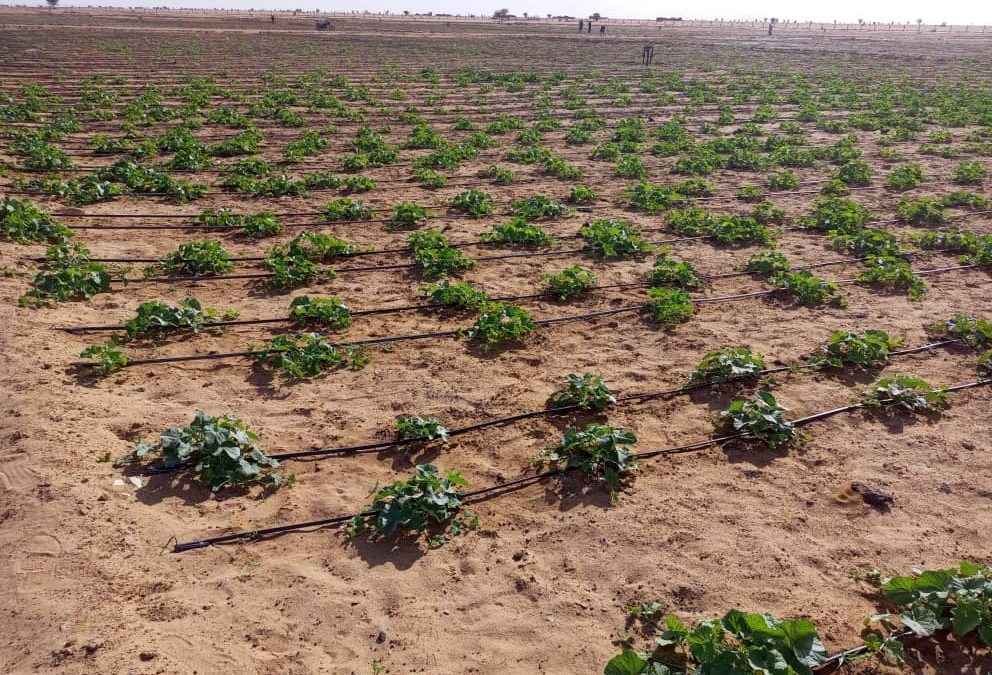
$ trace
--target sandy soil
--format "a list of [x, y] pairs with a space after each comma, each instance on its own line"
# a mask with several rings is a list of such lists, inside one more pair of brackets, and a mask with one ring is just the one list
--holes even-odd
[[[6, 364], [0, 375], [0, 579], [5, 638], [0, 641], [0, 671], [15, 673], [372, 673], [377, 663], [390, 673], [596, 673], [618, 648], [614, 641], [639, 632], [625, 625], [625, 604], [657, 599], [686, 619], [708, 618], [732, 607], [815, 619], [831, 651], [857, 642], [861, 621], [875, 605], [850, 573], [865, 566], [898, 573], [967, 559], [991, 561], [992, 483], [989, 389], [954, 394], [950, 411], [932, 421], [847, 414], [811, 426], [808, 443], [788, 454], [720, 448], [648, 463], [616, 504], [571, 482], [532, 488], [477, 506], [482, 528], [429, 553], [416, 545], [348, 544], [338, 532], [324, 531], [175, 555], [169, 544], [215, 533], [354, 512], [375, 486], [392, 480], [423, 459], [461, 470], [477, 488], [516, 476], [539, 450], [557, 441], [568, 420], [541, 418], [468, 436], [415, 458], [395, 453], [287, 465], [298, 481], [290, 490], [217, 499], [201, 488], [157, 477], [136, 487], [106, 461], [170, 425], [186, 424], [196, 409], [242, 416], [273, 451], [383, 440], [397, 414], [434, 414], [454, 426], [540, 407], [568, 372], [595, 371], [622, 394], [679, 385], [706, 350], [745, 343], [777, 364], [798, 360], [837, 329], [886, 329], [913, 345], [926, 342], [925, 325], [961, 311], [992, 316], [988, 273], [969, 269], [929, 277], [930, 292], [920, 303], [858, 286], [844, 286], [848, 309], [804, 309], [762, 299], [702, 305], [692, 322], [666, 333], [633, 315], [544, 329], [520, 348], [485, 357], [451, 339], [372, 350], [369, 367], [289, 386], [239, 361], [136, 367], [97, 382], [71, 369], [77, 353], [94, 338], [56, 332], [55, 326], [125, 320], [142, 300], [195, 295], [210, 306], [239, 308], [242, 318], [277, 316], [301, 292], [334, 292], [356, 309], [414, 300], [421, 280], [395, 271], [347, 275], [294, 294], [272, 294], [245, 282], [139, 284], [83, 302], [30, 312], [16, 306], [33, 268], [23, 260], [43, 249], [4, 243], [0, 257], [0, 345]], [[269, 31], [246, 37], [258, 19], [219, 16], [135, 18], [126, 12], [32, 12], [3, 8], [0, 22], [34, 28], [0, 30], [6, 91], [35, 78], [69, 87], [90, 72], [112, 73], [134, 82], [171, 80], [170, 71], [229, 73], [246, 82], [269, 67], [296, 71], [320, 64], [367, 79], [380, 68], [545, 66], [623, 75], [634, 71], [638, 45], [653, 27], [618, 27], [607, 41], [578, 39], [568, 27], [384, 24], [397, 35], [377, 38], [378, 22], [342, 19], [333, 36]], [[992, 56], [992, 34], [819, 33], [787, 27], [772, 41], [759, 28], [695, 26], [659, 40], [660, 67], [716, 77], [739, 65], [817, 69], [840, 66], [854, 77], [910, 72], [924, 80], [968, 75], [971, 62]], [[702, 439], [736, 391], [727, 389], [611, 410], [609, 423], [636, 431], [640, 451]], [[607, 264], [568, 255], [481, 263], [464, 277], [497, 294], [536, 290], [543, 274], [581, 261], [605, 283], [638, 281], [651, 260]], [[777, 377], [775, 392], [796, 417], [850, 402], [872, 377], [845, 379], [805, 372]], [[109, 231], [81, 234], [95, 255], [157, 257], [184, 239], [186, 233]], [[974, 355], [961, 348], [900, 358], [885, 372], [911, 372], [943, 386], [974, 379]], [[611, 204], [626, 184], [553, 132], [546, 141], [585, 170], [602, 197], [594, 214], [625, 216], [646, 229], [664, 222]], [[265, 340], [273, 331], [256, 327], [178, 340], [140, 351], [157, 356], [235, 350]], [[356, 319], [348, 338], [439, 330], [471, 320], [406, 313]], [[943, 645], [913, 654], [913, 670], [980, 674], [992, 668], [989, 654]], [[235, 196], [214, 194], [183, 208], [134, 197], [84, 208], [83, 213], [192, 214], [205, 207], [249, 208]], [[674, 251], [710, 275], [740, 267], [754, 249], [720, 250], [704, 242], [683, 242]], [[572, 305], [527, 302], [538, 318], [635, 303], [631, 291], [606, 291]], [[445, 203], [460, 187], [435, 192], [394, 183], [363, 197], [371, 204]], [[834, 498], [853, 479], [893, 493], [896, 507], [884, 514]], [[787, 231], [780, 246], [797, 263], [835, 258], [822, 236]], [[955, 161], [915, 155], [916, 143], [896, 147], [936, 177], [912, 194], [942, 194]], [[564, 197], [569, 186], [520, 170], [535, 181], [491, 190], [501, 203], [540, 191]], [[760, 175], [716, 174], [713, 208], [740, 211], [733, 191]], [[402, 239], [379, 225], [343, 225], [329, 229], [356, 241], [385, 247]], [[493, 223], [446, 216], [431, 219], [455, 240], [472, 239]], [[899, 197], [881, 189], [854, 193], [882, 218], [891, 218]], [[259, 200], [251, 209], [311, 210], [331, 196], [317, 193], [306, 199]], [[764, 288], [758, 281], [737, 277], [717, 282], [705, 293], [716, 295]], [[772, 197], [791, 217], [805, 213], [816, 194]], [[329, 167], [355, 130], [343, 124], [320, 161]], [[653, 180], [666, 181], [671, 160], [644, 156]], [[875, 134], [861, 133], [862, 147], [882, 175]], [[548, 224], [556, 234], [574, 234], [587, 215]], [[919, 268], [953, 265], [955, 257], [936, 254], [914, 261]], [[975, 233], [992, 234], [987, 214], [959, 223]], [[224, 244], [246, 256], [264, 247], [231, 236]], [[492, 108], [527, 100], [496, 91], [488, 96]], [[826, 169], [796, 171], [811, 192]], [[406, 177], [409, 165], [371, 172], [379, 179]], [[468, 177], [495, 160], [483, 157], [457, 171]], [[827, 278], [850, 278], [855, 267], [824, 269]], [[90, 134], [78, 134], [64, 145], [82, 150]], [[452, 92], [468, 108], [479, 92]], [[266, 155], [277, 159], [281, 142], [266, 144]], [[396, 125], [392, 141], [405, 139], [406, 128]], [[273, 128], [269, 140], [297, 134]], [[80, 154], [79, 164], [110, 163]]]

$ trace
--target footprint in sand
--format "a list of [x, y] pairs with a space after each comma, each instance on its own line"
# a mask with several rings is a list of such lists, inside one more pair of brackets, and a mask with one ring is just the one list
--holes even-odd
[[10, 568], [14, 575], [15, 591], [19, 594], [30, 594], [46, 590], [51, 591], [54, 584], [59, 585], [60, 580], [59, 568], [64, 551], [63, 545], [56, 537], [46, 534], [36, 534], [24, 538], [7, 548]]
[[0, 490], [20, 492], [27, 491], [37, 486], [39, 475], [31, 466], [27, 454], [16, 454], [0, 458]]

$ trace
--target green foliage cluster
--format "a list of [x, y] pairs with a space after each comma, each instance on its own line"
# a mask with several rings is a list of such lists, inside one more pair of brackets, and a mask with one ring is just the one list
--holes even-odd
[[794, 425], [785, 418], [785, 409], [777, 401], [773, 394], [766, 390], [761, 390], [749, 399], [735, 399], [721, 414], [723, 427], [734, 432], [745, 433], [773, 450], [790, 445], [797, 440], [798, 435]]
[[915, 413], [938, 413], [949, 404], [945, 390], [933, 387], [921, 378], [904, 374], [897, 374], [879, 379], [863, 394], [862, 403], [867, 407], [880, 410], [889, 410], [896, 408]]
[[547, 196], [538, 194], [523, 199], [513, 200], [511, 207], [512, 211], [515, 215], [528, 221], [559, 218], [569, 213], [569, 208], [564, 204]]
[[365, 351], [351, 347], [338, 347], [327, 341], [325, 337], [317, 333], [303, 333], [278, 335], [254, 354], [256, 361], [260, 366], [269, 368], [280, 373], [289, 380], [311, 379], [323, 374], [325, 370], [347, 368], [358, 371], [369, 362]]
[[605, 259], [620, 259], [634, 257], [647, 254], [652, 251], [652, 246], [641, 235], [637, 228], [626, 220], [612, 219], [598, 219], [584, 225], [579, 229], [579, 235], [585, 240], [585, 248], [595, 257]]
[[58, 302], [88, 299], [99, 293], [109, 292], [111, 279], [110, 272], [104, 264], [91, 261], [88, 249], [77, 242], [63, 242], [49, 247], [46, 252], [46, 259], [41, 270], [37, 272], [32, 281], [32, 287], [20, 300], [21, 305], [34, 306]]
[[556, 240], [543, 228], [529, 222], [525, 217], [517, 216], [506, 222], [493, 225], [489, 231], [482, 234], [480, 238], [484, 241], [496, 244], [527, 247], [533, 248], [550, 246]]
[[648, 275], [648, 283], [654, 287], [671, 287], [685, 289], [696, 289], [703, 286], [703, 281], [691, 263], [675, 259], [666, 251], [657, 256], [653, 266]]
[[544, 283], [544, 293], [560, 301], [568, 301], [587, 292], [595, 287], [597, 280], [593, 272], [578, 265], [573, 265], [558, 272], [543, 275], [542, 279]]
[[963, 313], [957, 313], [951, 319], [931, 325], [929, 329], [932, 333], [961, 340], [974, 349], [981, 350], [992, 348], [992, 321]]
[[792, 296], [799, 304], [809, 307], [814, 307], [829, 304], [840, 307], [844, 305], [844, 301], [836, 284], [823, 279], [805, 270], [794, 272], [783, 272], [772, 277], [771, 282], [778, 288]]
[[769, 279], [788, 272], [791, 268], [789, 261], [784, 254], [777, 250], [762, 250], [750, 256], [745, 266], [745, 271]]
[[615, 499], [619, 491], [637, 468], [637, 461], [629, 447], [638, 440], [632, 432], [607, 425], [591, 424], [582, 429], [568, 428], [559, 444], [542, 452], [535, 460], [539, 464], [580, 471], [587, 479], [604, 482], [611, 498]]
[[433, 417], [413, 416], [404, 415], [397, 418], [395, 422], [398, 440], [407, 441], [425, 442], [433, 440], [447, 440], [450, 432], [438, 419]]
[[889, 362], [892, 351], [902, 345], [902, 340], [880, 330], [867, 330], [861, 333], [841, 330], [833, 332], [827, 343], [812, 355], [810, 362], [818, 367], [840, 369], [851, 367], [866, 370], [880, 368]]
[[521, 307], [503, 302], [489, 301], [482, 303], [479, 309], [479, 315], [472, 327], [467, 330], [467, 336], [479, 345], [485, 351], [502, 348], [509, 345], [520, 342], [535, 329], [536, 325], [529, 313]]
[[669, 288], [649, 288], [647, 292], [649, 300], [646, 306], [649, 314], [653, 321], [664, 327], [670, 327], [689, 321], [694, 313], [694, 305], [690, 296], [684, 290]]
[[150, 277], [160, 274], [172, 276], [207, 276], [224, 274], [234, 269], [234, 264], [231, 260], [231, 255], [220, 243], [214, 240], [194, 240], [179, 245], [176, 250], [166, 255], [160, 262], [145, 268], [144, 275]]
[[492, 214], [494, 209], [494, 202], [491, 195], [481, 190], [475, 189], [471, 189], [462, 192], [455, 196], [452, 202], [453, 208], [463, 212], [474, 218], [480, 218]]
[[689, 377], [689, 384], [714, 384], [755, 377], [765, 369], [765, 362], [762, 355], [754, 352], [748, 347], [726, 347], [706, 353]]
[[411, 202], [404, 201], [397, 204], [394, 208], [391, 218], [389, 222], [389, 226], [394, 229], [414, 229], [426, 223], [428, 216], [426, 208]]
[[58, 222], [54, 218], [30, 201], [7, 197], [0, 200], [0, 233], [6, 239], [23, 244], [43, 242], [53, 244], [63, 242], [73, 236], [72, 230]]
[[488, 294], [467, 282], [453, 282], [447, 279], [443, 279], [436, 283], [425, 287], [424, 292], [431, 302], [452, 309], [462, 311], [479, 309], [488, 299]]
[[192, 297], [186, 297], [176, 306], [157, 300], [143, 302], [138, 307], [134, 316], [123, 324], [127, 339], [132, 340], [160, 336], [166, 334], [181, 332], [198, 332], [203, 329], [206, 323], [216, 320], [219, 315], [216, 309], [203, 306], [200, 301]]
[[427, 229], [410, 234], [408, 238], [408, 245], [411, 249], [416, 266], [423, 276], [427, 278], [436, 278], [458, 273], [473, 267], [474, 262], [459, 249], [451, 245], [440, 231], [432, 229]]
[[372, 219], [372, 209], [360, 201], [345, 197], [332, 200], [323, 206], [322, 213], [326, 220], [331, 222], [354, 221], [364, 221]]
[[592, 373], [575, 374], [567, 374], [564, 386], [552, 393], [547, 402], [547, 407], [551, 409], [569, 408], [574, 407], [584, 411], [601, 411], [616, 403], [616, 397], [600, 376]]
[[347, 328], [351, 325], [352, 319], [349, 307], [337, 297], [314, 297], [303, 295], [295, 298], [290, 302], [289, 316], [292, 321], [299, 325], [324, 328], [330, 330], [342, 330]]
[[866, 268], [858, 277], [859, 282], [884, 288], [900, 290], [905, 290], [910, 300], [920, 300], [928, 289], [923, 281], [913, 270], [909, 263], [903, 258], [890, 255], [870, 256], [865, 262]]

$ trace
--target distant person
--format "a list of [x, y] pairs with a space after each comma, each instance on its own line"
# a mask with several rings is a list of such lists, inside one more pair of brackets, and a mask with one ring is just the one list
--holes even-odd
[[600, 34], [603, 35], [606, 33], [606, 27], [605, 25], [601, 25], [600, 28]]
[[591, 34], [591, 31], [592, 25], [591, 21], [588, 21], [587, 24], [587, 34]]
[[642, 65], [648, 66], [652, 64], [653, 60], [654, 52], [654, 44], [648, 44], [643, 47], [642, 52]]
[[583, 30], [584, 26], [584, 20], [580, 19], [579, 23], [579, 27], [578, 29], [580, 34]]
[[270, 22], [274, 24], [276, 19], [274, 15], [275, 14], [271, 15], [270, 16]]

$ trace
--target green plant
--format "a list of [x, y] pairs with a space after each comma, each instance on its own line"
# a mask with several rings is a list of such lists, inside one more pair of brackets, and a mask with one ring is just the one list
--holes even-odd
[[171, 427], [161, 433], [156, 443], [138, 443], [128, 458], [142, 459], [153, 453], [160, 454], [165, 468], [190, 467], [195, 479], [216, 492], [226, 487], [241, 487], [256, 483], [276, 488], [292, 481], [276, 471], [280, 463], [267, 455], [259, 444], [257, 435], [236, 417], [227, 415], [215, 417], [198, 410], [191, 424], [184, 427]]
[[474, 218], [480, 218], [492, 214], [494, 207], [494, 203], [492, 197], [486, 192], [476, 189], [471, 189], [462, 192], [455, 196], [452, 202], [453, 208], [463, 212]]
[[881, 378], [863, 394], [862, 402], [866, 407], [876, 409], [888, 409], [892, 407], [898, 407], [910, 412], [936, 413], [948, 405], [946, 391], [933, 387], [924, 380], [910, 375], [898, 374]]
[[639, 179], [644, 179], [647, 175], [647, 171], [642, 160], [637, 155], [622, 155], [617, 162], [614, 170], [616, 175], [622, 178]]
[[579, 235], [585, 240], [585, 247], [593, 256], [604, 259], [619, 259], [639, 256], [649, 253], [653, 246], [643, 239], [636, 227], [627, 221], [615, 219], [598, 219], [582, 226], [579, 231]]
[[669, 225], [675, 233], [688, 237], [705, 236], [712, 230], [717, 221], [717, 217], [702, 208], [696, 207], [690, 207], [679, 209], [672, 209], [667, 215]]
[[59, 223], [53, 218], [30, 201], [7, 197], [0, 200], [0, 232], [4, 238], [23, 244], [42, 242], [53, 244], [65, 241], [74, 235], [71, 229]]
[[966, 161], [958, 164], [955, 168], [952, 179], [955, 183], [963, 185], [979, 185], [984, 181], [987, 176], [987, 170], [983, 163], [979, 161]]
[[694, 313], [694, 305], [689, 294], [680, 289], [662, 288], [648, 288], [647, 293], [649, 298], [647, 309], [652, 319], [657, 323], [666, 327], [670, 327], [689, 321]]
[[656, 640], [656, 650], [648, 655], [625, 649], [607, 663], [604, 675], [673, 675], [683, 669], [670, 668], [669, 664], [676, 663], [684, 664], [685, 672], [700, 675], [812, 675], [814, 669], [826, 661], [827, 655], [814, 624], [806, 619], [780, 620], [767, 614], [749, 613], [731, 610], [722, 619], [703, 621], [690, 629], [674, 616], [667, 617], [664, 631]]
[[772, 277], [771, 282], [778, 288], [788, 293], [798, 302], [802, 305], [810, 307], [818, 306], [829, 303], [835, 306], [843, 306], [844, 302], [839, 293], [837, 285], [814, 275], [808, 271], [803, 270], [795, 272], [783, 272]]
[[861, 204], [847, 199], [832, 197], [818, 199], [815, 203], [813, 212], [801, 220], [804, 227], [820, 231], [839, 230], [843, 231], [859, 228], [867, 224], [872, 217], [871, 212]]
[[748, 260], [745, 266], [745, 271], [769, 279], [782, 274], [787, 273], [790, 269], [790, 264], [786, 256], [779, 251], [775, 250], [764, 250], [752, 255]]
[[723, 245], [736, 247], [756, 244], [763, 245], [771, 245], [775, 241], [776, 231], [759, 222], [753, 217], [734, 215], [719, 217], [711, 226], [708, 233], [716, 242]]
[[775, 449], [792, 444], [797, 438], [797, 433], [793, 424], [785, 419], [785, 408], [779, 405], [773, 394], [766, 390], [761, 390], [749, 399], [735, 399], [721, 415], [724, 427], [735, 432], [744, 433], [763, 443], [770, 449]]
[[760, 187], [753, 185], [742, 185], [738, 190], [736, 194], [736, 198], [744, 202], [753, 203], [763, 201], [765, 193]]
[[393, 229], [413, 229], [419, 227], [427, 221], [427, 209], [412, 202], [399, 202], [394, 208], [389, 224]]
[[840, 252], [849, 253], [859, 256], [866, 256], [870, 255], [891, 257], [903, 255], [897, 237], [885, 231], [871, 228], [859, 228], [854, 230], [828, 232], [830, 239], [831, 246]]
[[398, 439], [402, 441], [413, 441], [424, 442], [434, 440], [447, 440], [450, 431], [436, 418], [432, 417], [410, 416], [402, 415], [395, 420]]
[[112, 339], [106, 343], [98, 345], [92, 345], [84, 349], [80, 354], [81, 358], [93, 359], [96, 362], [92, 365], [103, 375], [107, 375], [117, 371], [125, 367], [128, 363], [128, 357], [116, 342]]
[[241, 233], [246, 237], [252, 239], [257, 239], [274, 236], [283, 232], [284, 228], [282, 224], [274, 214], [269, 212], [261, 212], [244, 216], [241, 225]]
[[786, 169], [769, 174], [768, 179], [768, 188], [773, 191], [793, 190], [797, 189], [799, 185], [799, 181], [795, 174], [790, 170]]
[[514, 200], [511, 206], [513, 214], [527, 221], [558, 218], [569, 213], [568, 207], [558, 201], [539, 194], [522, 199]]
[[785, 211], [781, 208], [768, 201], [763, 201], [755, 205], [750, 216], [760, 224], [779, 223], [784, 222], [786, 217]]
[[372, 190], [376, 187], [376, 182], [372, 177], [361, 175], [350, 175], [342, 179], [340, 186], [341, 191], [347, 194], [351, 194], [368, 192]]
[[426, 188], [435, 189], [443, 187], [447, 184], [447, 177], [435, 170], [427, 168], [416, 168], [413, 173], [414, 178], [422, 187]]
[[914, 241], [920, 248], [928, 250], [941, 250], [949, 252], [976, 252], [980, 247], [980, 240], [978, 236], [969, 232], [957, 229], [949, 229], [937, 231], [929, 231], [918, 233], [913, 236]]
[[439, 231], [432, 229], [427, 229], [410, 234], [408, 238], [408, 245], [412, 250], [415, 263], [423, 276], [427, 278], [436, 278], [453, 274], [469, 269], [475, 265], [473, 261], [460, 250], [452, 246]]
[[289, 316], [297, 325], [316, 326], [331, 330], [342, 330], [348, 328], [352, 321], [350, 309], [339, 299], [335, 297], [314, 297], [303, 295], [293, 299], [290, 304]]
[[917, 224], [939, 225], [946, 221], [946, 216], [943, 205], [936, 199], [927, 197], [911, 200], [902, 199], [897, 207], [897, 216], [901, 221]]
[[314, 378], [322, 374], [325, 370], [345, 368], [356, 370], [363, 368], [369, 361], [365, 351], [351, 347], [338, 347], [327, 341], [321, 334], [313, 333], [280, 335], [276, 336], [262, 349], [255, 353], [255, 361], [262, 366], [277, 370], [288, 379], [293, 380]]
[[922, 167], [916, 163], [906, 163], [898, 166], [894, 168], [887, 177], [886, 184], [889, 188], [899, 191], [905, 191], [916, 187], [922, 183], [924, 179], [924, 173]]
[[487, 351], [492, 349], [501, 348], [507, 344], [518, 343], [535, 329], [536, 325], [528, 312], [522, 308], [515, 305], [493, 301], [486, 301], [480, 307], [479, 317], [470, 329], [466, 333], [469, 338], [479, 344], [482, 349]]
[[[985, 646], [992, 646], [992, 569], [985, 565], [964, 561], [956, 567], [943, 569], [917, 571], [910, 575], [882, 579], [879, 587], [883, 598], [891, 605], [893, 612], [874, 616], [872, 620], [888, 627], [895, 621], [919, 637], [926, 637], [947, 629], [960, 641], [973, 633]], [[882, 636], [875, 632], [872, 636], [874, 642], [881, 642]], [[895, 654], [901, 657], [901, 650]]]
[[288, 242], [286, 249], [290, 255], [303, 257], [308, 260], [325, 262], [337, 257], [350, 255], [358, 251], [359, 247], [335, 236], [327, 233], [313, 232], [303, 232], [298, 235]]
[[961, 340], [974, 349], [981, 350], [992, 348], [992, 321], [961, 313], [957, 313], [949, 320], [929, 326], [929, 330], [933, 333]]
[[352, 519], [347, 530], [348, 536], [353, 539], [365, 533], [372, 541], [406, 535], [418, 536], [432, 529], [442, 529], [441, 533], [428, 538], [429, 546], [435, 547], [443, 543], [449, 534], [457, 535], [478, 525], [478, 518], [464, 508], [463, 494], [459, 488], [469, 485], [457, 470], [442, 475], [433, 464], [416, 465], [413, 476], [376, 489], [368, 508]]
[[294, 247], [291, 241], [289, 246], [277, 245], [268, 252], [264, 261], [264, 265], [272, 274], [267, 283], [271, 288], [280, 289], [293, 289], [311, 283], [321, 278], [333, 278], [334, 274], [332, 270], [320, 267], [304, 252]]
[[572, 204], [585, 205], [594, 203], [598, 198], [597, 193], [586, 185], [577, 185], [572, 187], [572, 188], [567, 201]]
[[325, 205], [322, 211], [325, 220], [333, 222], [348, 221], [363, 221], [372, 219], [372, 210], [362, 202], [345, 197], [332, 200]]
[[197, 298], [187, 297], [177, 305], [171, 305], [158, 300], [143, 302], [138, 306], [135, 316], [124, 323], [123, 327], [128, 340], [159, 336], [163, 334], [189, 331], [195, 333], [200, 331], [206, 323], [217, 318], [216, 310], [204, 307]]
[[551, 409], [568, 408], [574, 407], [584, 411], [601, 411], [616, 403], [616, 397], [604, 382], [601, 376], [590, 373], [581, 374], [567, 374], [565, 385], [556, 391], [548, 398], [547, 407]]
[[574, 265], [552, 274], [545, 274], [542, 278], [545, 285], [544, 292], [548, 295], [561, 301], [566, 301], [583, 294], [594, 288], [597, 282], [595, 275], [590, 271], [578, 265]]
[[637, 468], [637, 463], [630, 448], [638, 440], [632, 432], [606, 425], [591, 424], [582, 429], [568, 428], [559, 444], [544, 451], [535, 458], [536, 463], [555, 466], [563, 470], [578, 470], [587, 478], [605, 483], [611, 498], [615, 500], [617, 493]]
[[231, 271], [234, 267], [230, 254], [219, 242], [212, 240], [195, 240], [179, 245], [176, 250], [165, 256], [159, 263], [145, 268], [144, 275], [150, 277], [161, 274], [177, 276], [219, 275]]
[[703, 286], [703, 282], [692, 264], [684, 261], [674, 259], [666, 252], [662, 252], [656, 259], [652, 268], [648, 274], [648, 283], [654, 287], [672, 287], [686, 289], [695, 289]]
[[482, 304], [488, 301], [488, 295], [483, 291], [476, 288], [467, 282], [454, 282], [444, 279], [439, 282], [424, 288], [425, 295], [434, 303], [456, 310], [478, 310]]
[[826, 367], [840, 369], [850, 366], [864, 370], [880, 368], [889, 362], [892, 351], [902, 345], [902, 340], [891, 336], [886, 331], [868, 330], [860, 334], [850, 331], [835, 331], [824, 345], [811, 356], [810, 363], [822, 368]]
[[38, 305], [58, 301], [67, 301], [88, 299], [99, 293], [109, 292], [111, 277], [105, 265], [91, 261], [86, 247], [78, 243], [63, 242], [49, 247], [46, 252], [46, 259], [43, 269], [36, 274], [32, 281], [32, 288], [20, 300], [21, 305]]
[[485, 169], [479, 171], [479, 177], [492, 179], [496, 185], [511, 185], [515, 180], [515, 174], [511, 169], [495, 165], [491, 165]]
[[727, 347], [706, 353], [689, 377], [689, 384], [713, 384], [754, 377], [761, 373], [765, 367], [764, 357], [760, 354], [753, 352], [747, 347]]
[[674, 187], [666, 185], [656, 185], [646, 182], [642, 182], [624, 191], [632, 209], [643, 211], [649, 214], [654, 214], [687, 204], [691, 201], [689, 196], [680, 192]]
[[865, 262], [866, 268], [858, 277], [858, 282], [893, 289], [905, 289], [910, 300], [918, 300], [923, 297], [927, 289], [925, 284], [905, 259], [889, 255], [871, 256]]
[[866, 186], [870, 184], [873, 175], [873, 171], [870, 165], [866, 162], [862, 160], [852, 160], [842, 165], [837, 171], [836, 178], [848, 186]]
[[545, 247], [554, 243], [554, 238], [545, 230], [539, 226], [529, 223], [525, 217], [517, 216], [507, 222], [491, 226], [490, 231], [483, 233], [480, 237], [483, 241], [497, 244], [530, 247]]

